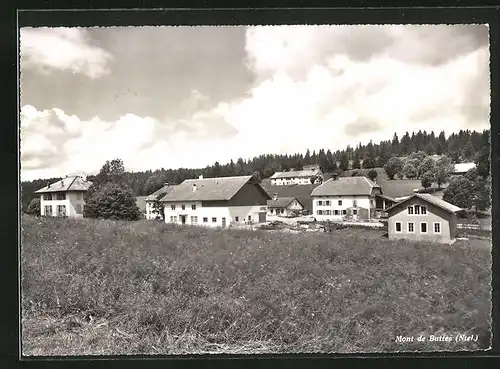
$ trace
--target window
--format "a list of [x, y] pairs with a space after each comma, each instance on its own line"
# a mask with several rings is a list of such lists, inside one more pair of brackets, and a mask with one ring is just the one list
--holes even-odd
[[319, 200], [318, 200], [317, 204], [319, 205], [317, 206], [322, 206], [323, 205], [323, 201]]
[[236, 223], [237, 222], [239, 222], [239, 218], [237, 215], [235, 218]]
[[198, 217], [196, 216], [191, 216], [191, 223], [193, 224], [197, 224], [198, 222]]
[[250, 214], [248, 217], [248, 220], [249, 222], [252, 221], [252, 218]]
[[334, 210], [334, 215], [339, 215], [339, 210]]
[[441, 232], [441, 226], [440, 222], [435, 222], [433, 225], [433, 233], [436, 234], [440, 234]]
[[414, 213], [415, 215], [419, 215], [420, 213], [420, 207], [419, 205], [415, 205], [414, 208]]
[[65, 200], [66, 198], [66, 194], [64, 193], [57, 193], [56, 198], [58, 200]]
[[426, 207], [427, 206], [420, 206], [420, 210], [422, 215], [426, 215], [427, 214]]
[[203, 221], [204, 223], [208, 222], [208, 218], [207, 217], [203, 217]]
[[402, 223], [400, 222], [396, 222], [395, 225], [395, 232], [397, 233], [401, 233], [402, 231]]
[[81, 204], [77, 204], [76, 203], [75, 208], [77, 214], [82, 214], [83, 211], [82, 206]]
[[175, 210], [176, 209], [176, 205], [171, 205], [171, 210]]
[[175, 216], [173, 217], [174, 223], [177, 223], [177, 216]]
[[355, 199], [353, 199], [353, 206], [356, 207], [357, 205], [357, 200]]
[[44, 208], [44, 214], [47, 216], [52, 216], [52, 206], [50, 205], [46, 205]]
[[215, 223], [217, 222], [217, 218], [216, 217], [212, 217], [212, 222]]
[[408, 233], [413, 233], [415, 232], [414, 227], [414, 223], [412, 222], [408, 222]]
[[427, 224], [426, 222], [422, 222], [421, 224], [420, 222], [420, 232], [423, 233], [427, 233]]
[[50, 194], [45, 194], [44, 196], [44, 200], [48, 200], [48, 201], [52, 200], [52, 194], [48, 193]]
[[196, 210], [196, 204], [192, 204], [192, 207], [191, 205], [192, 210]]
[[410, 205], [407, 209], [409, 215], [413, 215], [413, 207], [411, 206]]
[[342, 210], [342, 215], [346, 215], [347, 214], [347, 210], [343, 209], [345, 210]]
[[182, 210], [185, 210], [185, 205], [183, 205], [185, 204], [181, 205]]
[[342, 200], [338, 200], [338, 205], [341, 206], [342, 206]]
[[327, 200], [325, 201], [325, 205], [330, 206], [330, 202], [331, 201]]
[[353, 209], [352, 212], [353, 215], [357, 215], [357, 209]]
[[321, 210], [317, 210], [317, 215], [322, 215], [323, 211]]
[[60, 216], [66, 216], [66, 206], [64, 205], [58, 205], [57, 208], [57, 215]]
[[326, 215], [331, 215], [331, 210], [326, 210]]
[[170, 216], [170, 222], [173, 223], [174, 221], [174, 216]]

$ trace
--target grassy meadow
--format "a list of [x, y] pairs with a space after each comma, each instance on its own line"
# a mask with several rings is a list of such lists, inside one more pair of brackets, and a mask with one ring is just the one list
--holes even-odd
[[[480, 244], [473, 240], [442, 245], [360, 237], [355, 235], [314, 233], [292, 234], [262, 231], [224, 230], [181, 227], [154, 221], [125, 222], [97, 220], [47, 219], [24, 216], [22, 220], [21, 272], [22, 306], [22, 351], [24, 355], [86, 355], [220, 353], [372, 352], [466, 350], [487, 349], [490, 344], [491, 250], [487, 243]], [[416, 337], [434, 335], [478, 334], [478, 340], [466, 342], [395, 342], [398, 335]]]

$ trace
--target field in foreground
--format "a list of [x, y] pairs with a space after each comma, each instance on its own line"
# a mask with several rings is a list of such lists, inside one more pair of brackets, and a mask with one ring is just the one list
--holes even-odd
[[[124, 222], [23, 217], [22, 222], [22, 349], [24, 355], [173, 354], [196, 353], [367, 352], [466, 350], [487, 349], [490, 345], [491, 249], [468, 241], [448, 246], [362, 238], [345, 234], [287, 234], [274, 232], [185, 228], [152, 221]], [[396, 342], [396, 336], [451, 336], [453, 342]], [[478, 341], [455, 342], [456, 334], [478, 335]]]

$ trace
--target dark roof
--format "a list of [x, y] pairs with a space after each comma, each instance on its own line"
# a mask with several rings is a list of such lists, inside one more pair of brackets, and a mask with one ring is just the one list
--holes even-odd
[[318, 169], [306, 169], [308, 170], [295, 171], [281, 172], [277, 172], [273, 174], [270, 178], [273, 179], [282, 178], [303, 177], [313, 177], [321, 174], [321, 171]]
[[84, 180], [81, 176], [71, 176], [62, 179], [56, 182], [42, 188], [34, 192], [37, 193], [47, 193], [56, 192], [77, 191], [87, 191], [90, 186], [92, 182]]
[[166, 185], [149, 195], [145, 197], [145, 201], [153, 201], [157, 199], [159, 195], [160, 196], [164, 195], [167, 193], [173, 188], [173, 185], [168, 184]]
[[336, 179], [329, 179], [321, 185], [317, 187], [312, 191], [311, 196], [334, 196], [357, 195], [371, 195], [373, 188], [381, 188], [378, 184], [363, 176], [356, 176], [354, 177], [339, 177]]
[[[229, 200], [246, 184], [251, 180], [252, 176], [248, 175], [248, 176], [224, 177], [196, 179], [189, 179], [174, 187], [160, 200], [162, 201], [206, 201]], [[272, 197], [257, 183], [255, 183], [262, 191], [268, 199]], [[196, 191], [193, 191], [193, 185], [196, 185]]]
[[272, 199], [267, 201], [267, 206], [270, 208], [285, 208], [289, 206], [294, 200], [297, 200], [304, 208], [304, 206], [297, 198], [293, 197], [278, 197], [276, 201]]
[[412, 199], [416, 197], [426, 202], [434, 205], [448, 212], [452, 213], [456, 213], [463, 210], [463, 209], [445, 201], [434, 196], [430, 194], [416, 193], [403, 200], [389, 208], [385, 211], [389, 212], [402, 205]]

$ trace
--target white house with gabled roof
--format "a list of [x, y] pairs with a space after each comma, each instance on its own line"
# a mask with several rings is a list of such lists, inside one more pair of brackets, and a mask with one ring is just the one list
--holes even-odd
[[[270, 178], [271, 184], [274, 185], [308, 185], [316, 183], [321, 181], [322, 175], [321, 170], [314, 168], [297, 171], [279, 172], [274, 173]], [[313, 182], [310, 181], [313, 180]]]
[[92, 183], [82, 176], [69, 176], [48, 185], [34, 192], [40, 195], [40, 210], [42, 216], [52, 216], [80, 218], [83, 217], [83, 212], [85, 204], [84, 196], [88, 189]]
[[272, 198], [252, 176], [221, 177], [213, 178], [205, 178], [201, 176], [197, 179], [189, 179], [174, 187], [160, 200], [164, 203], [165, 223], [185, 224], [225, 228], [233, 224], [261, 223], [266, 221], [267, 201]]
[[319, 221], [361, 220], [365, 220], [369, 219], [375, 215], [376, 203], [376, 199], [377, 195], [382, 194], [381, 188], [378, 184], [363, 176], [356, 176], [352, 177], [333, 177], [314, 189], [311, 194], [313, 206], [313, 216]]

